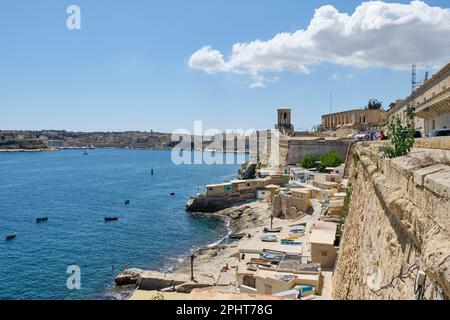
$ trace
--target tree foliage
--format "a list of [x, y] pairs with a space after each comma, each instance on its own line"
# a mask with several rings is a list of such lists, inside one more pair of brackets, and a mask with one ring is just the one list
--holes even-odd
[[337, 153], [336, 151], [331, 151], [322, 155], [321, 160], [322, 166], [327, 167], [336, 167], [342, 164], [343, 160], [342, 159]]
[[397, 116], [395, 116], [390, 119], [388, 127], [388, 136], [391, 142], [391, 146], [382, 146], [380, 150], [386, 157], [390, 158], [394, 158], [406, 155], [410, 152], [413, 146], [414, 142], [415, 125], [414, 120], [414, 115], [411, 109], [407, 109], [407, 122], [405, 127]]
[[370, 101], [369, 99], [368, 105], [368, 109], [381, 109], [382, 107], [382, 102], [381, 102], [376, 99], [371, 99]]
[[309, 169], [314, 168], [316, 167], [316, 163], [318, 160], [316, 156], [317, 155], [312, 154], [308, 154], [310, 155], [306, 155], [300, 162], [300, 165], [304, 168]]

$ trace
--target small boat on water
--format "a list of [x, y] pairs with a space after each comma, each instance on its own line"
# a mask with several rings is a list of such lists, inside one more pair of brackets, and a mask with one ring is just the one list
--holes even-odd
[[130, 199], [129, 201], [128, 199], [124, 201], [125, 205], [129, 205], [130, 203]]
[[276, 235], [266, 234], [262, 234], [264, 235], [260, 235], [262, 236], [260, 237], [263, 242], [277, 242], [278, 240], [277, 236]]
[[36, 219], [36, 223], [40, 223], [49, 221], [48, 220], [48, 217], [39, 217], [37, 218]]
[[8, 241], [12, 240], [16, 238], [16, 233], [7, 233], [5, 236], [6, 241]]
[[86, 152], [85, 150], [83, 153], [84, 156], [87, 156], [88, 154], [87, 150]]
[[117, 217], [106, 217], [104, 218], [105, 222], [119, 221], [118, 220], [120, 219]]

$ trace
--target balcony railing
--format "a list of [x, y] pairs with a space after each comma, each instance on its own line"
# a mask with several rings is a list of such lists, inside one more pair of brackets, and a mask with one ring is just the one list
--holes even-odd
[[437, 103], [450, 97], [450, 88], [448, 88], [424, 102], [417, 105], [415, 105], [415, 112], [418, 113], [423, 111], [433, 105]]

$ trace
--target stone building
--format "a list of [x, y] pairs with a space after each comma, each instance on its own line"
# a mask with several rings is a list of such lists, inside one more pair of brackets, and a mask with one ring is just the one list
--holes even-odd
[[322, 120], [321, 129], [324, 130], [335, 130], [341, 128], [355, 129], [360, 131], [372, 129], [379, 129], [385, 125], [388, 117], [388, 113], [383, 110], [379, 109], [357, 109], [341, 112], [324, 115], [322, 116]]
[[333, 268], [337, 257], [337, 250], [338, 248], [334, 246], [336, 236], [337, 226], [335, 223], [318, 221], [314, 225], [311, 232], [310, 241], [311, 259], [313, 263], [320, 263], [322, 268]]
[[304, 188], [299, 188], [297, 189], [289, 189], [280, 191], [280, 192], [272, 197], [272, 210], [275, 215], [280, 215], [278, 214], [284, 213], [287, 219], [295, 219], [299, 217], [302, 213], [306, 213], [311, 207], [312, 192], [308, 189]]
[[280, 131], [284, 134], [291, 135], [294, 131], [294, 127], [291, 122], [291, 118], [292, 110], [289, 108], [281, 108], [279, 109], [278, 110], [278, 121], [275, 127], [275, 129], [281, 130]]
[[405, 123], [408, 108], [412, 108], [416, 117], [415, 119], [416, 129], [420, 130], [425, 135], [436, 129], [450, 128], [450, 62], [418, 88], [409, 96], [403, 100], [398, 101], [396, 105], [390, 112], [390, 116], [398, 116]]
[[[330, 151], [335, 151], [345, 160], [351, 140], [345, 139], [341, 139], [327, 138], [319, 135], [301, 136], [301, 133], [294, 131], [294, 127], [291, 123], [291, 109], [278, 109], [278, 123], [275, 130], [258, 131], [258, 146], [256, 154], [258, 163], [260, 164], [256, 171], [256, 175], [260, 177], [277, 174], [289, 174], [288, 166], [295, 165], [307, 155], [314, 154], [319, 157], [324, 154]], [[288, 134], [284, 134], [282, 130]]]

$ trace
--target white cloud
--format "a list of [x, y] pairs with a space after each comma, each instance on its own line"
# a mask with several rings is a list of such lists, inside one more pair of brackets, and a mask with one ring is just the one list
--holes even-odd
[[221, 71], [227, 71], [225, 62], [222, 54], [217, 50], [213, 50], [210, 46], [206, 46], [194, 53], [190, 58], [188, 63], [191, 68], [195, 69], [199, 69], [204, 71], [208, 73], [215, 73]]
[[[450, 56], [450, 9], [430, 6], [424, 2], [415, 0], [408, 4], [387, 3], [380, 1], [365, 2], [358, 6], [352, 14], [342, 13], [332, 6], [326, 5], [317, 9], [306, 30], [299, 30], [293, 33], [279, 33], [271, 39], [264, 41], [258, 39], [247, 43], [235, 43], [227, 60], [223, 54], [207, 45], [190, 56], [189, 67], [202, 70], [208, 73], [229, 72], [249, 74], [254, 79], [264, 73], [289, 71], [301, 74], [309, 74], [311, 66], [324, 62], [329, 62], [361, 68], [370, 67], [385, 67], [393, 69], [409, 69], [411, 64], [424, 65], [434, 65], [446, 62]], [[263, 87], [267, 81], [262, 77], [253, 82], [253, 87]]]
[[329, 80], [339, 81], [341, 79], [339, 74], [338, 73], [334, 73], [329, 76]]
[[257, 88], [265, 88], [267, 83], [274, 83], [278, 81], [279, 79], [279, 77], [274, 77], [272, 78], [268, 77], [258, 74], [254, 74], [252, 75], [251, 76], [251, 80], [252, 80], [248, 87], [252, 89]]
[[355, 75], [356, 74], [350, 73], [352, 74], [347, 74], [346, 77], [347, 80], [351, 80], [354, 79]]

